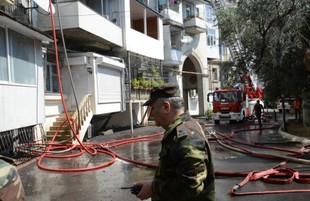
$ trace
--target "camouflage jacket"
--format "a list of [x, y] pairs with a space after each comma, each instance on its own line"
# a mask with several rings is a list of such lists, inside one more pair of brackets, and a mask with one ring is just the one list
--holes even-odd
[[25, 200], [24, 190], [22, 184], [20, 177], [16, 168], [10, 164], [5, 162], [4, 161], [0, 159], [0, 201], [20, 201]]
[[208, 142], [200, 125], [186, 113], [174, 121], [164, 135], [162, 142], [162, 147], [158, 157], [160, 157], [158, 167], [153, 180], [152, 187], [152, 201], [215, 201], [215, 186], [214, 181], [215, 179], [211, 154]]

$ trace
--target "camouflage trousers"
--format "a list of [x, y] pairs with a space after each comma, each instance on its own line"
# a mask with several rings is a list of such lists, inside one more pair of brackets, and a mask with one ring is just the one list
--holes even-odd
[[16, 168], [10, 164], [5, 162], [4, 161], [0, 159], [0, 201], [21, 201], [25, 200], [24, 189], [18, 172]]

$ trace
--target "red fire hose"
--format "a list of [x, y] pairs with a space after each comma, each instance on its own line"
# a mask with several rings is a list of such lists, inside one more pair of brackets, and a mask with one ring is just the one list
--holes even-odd
[[[127, 139], [118, 140], [102, 143], [82, 143], [79, 139], [78, 135], [73, 128], [71, 122], [77, 125], [77, 122], [69, 117], [64, 103], [58, 58], [57, 41], [54, 20], [52, 12], [51, 14], [53, 32], [58, 79], [60, 91], [67, 120], [75, 138], [78, 140], [79, 145], [65, 144], [59, 144], [53, 143], [54, 140], [59, 131], [59, 128], [55, 133], [51, 143], [47, 144], [48, 146], [47, 150], [41, 148], [42, 144], [33, 144], [33, 146], [38, 146], [37, 152], [33, 152], [33, 154], [39, 154], [43, 153], [38, 160], [38, 166], [42, 169], [49, 171], [68, 172], [86, 171], [105, 167], [114, 163], [117, 158], [132, 163], [152, 168], [156, 168], [158, 166], [129, 159], [118, 154], [112, 149], [126, 144], [147, 141], [159, 141], [163, 133], [158, 133], [153, 135], [143, 136]], [[237, 192], [246, 184], [250, 181], [255, 181], [260, 180], [267, 183], [280, 184], [290, 183], [294, 181], [305, 184], [310, 184], [310, 175], [306, 173], [300, 173], [294, 169], [290, 168], [280, 168], [276, 167], [265, 171], [241, 172], [235, 172], [231, 173], [225, 172], [215, 172], [216, 175], [235, 176], [246, 176], [244, 180], [230, 189], [229, 193], [234, 196], [260, 194], [283, 193], [310, 192], [310, 189], [281, 190], [253, 192]], [[302, 155], [302, 151], [297, 151], [263, 146], [259, 146], [259, 148], [272, 149], [279, 151], [284, 151], [296, 155], [294, 156], [284, 156], [277, 154], [270, 154], [255, 152], [245, 148], [234, 145], [231, 142], [242, 144], [248, 146], [256, 146], [243, 142], [237, 141], [232, 139], [235, 134], [242, 131], [234, 131], [228, 136], [217, 133], [222, 136], [219, 138], [215, 135], [214, 139], [221, 145], [229, 149], [258, 157], [283, 159], [299, 163], [310, 164], [310, 161], [304, 159], [296, 158]], [[71, 168], [67, 169], [59, 168], [51, 168], [43, 166], [42, 163], [45, 158], [70, 158], [82, 155], [84, 151], [93, 156], [99, 153], [109, 155], [111, 159], [101, 164], [95, 166], [82, 168]], [[78, 153], [72, 154], [59, 154], [63, 149], [72, 151], [78, 149]], [[52, 152], [56, 150], [60, 151], [56, 155]], [[19, 151], [23, 151], [23, 147], [20, 147]], [[249, 129], [253, 131], [257, 129]], [[276, 178], [282, 178], [280, 179], [274, 179]]]
[[[309, 178], [305, 178], [301, 179], [299, 176], [299, 172], [291, 168], [273, 168], [268, 170], [259, 172], [249, 172], [246, 178], [241, 182], [230, 189], [229, 194], [233, 196], [249, 195], [266, 194], [290, 193], [309, 192], [310, 192], [310, 189], [294, 189], [278, 190], [258, 191], [242, 192], [238, 192], [244, 185], [250, 181], [253, 181], [260, 180], [266, 183], [275, 184], [288, 184], [294, 181], [305, 184], [309, 184], [310, 182]], [[285, 174], [284, 179], [273, 179], [269, 177], [280, 173], [281, 173]]]

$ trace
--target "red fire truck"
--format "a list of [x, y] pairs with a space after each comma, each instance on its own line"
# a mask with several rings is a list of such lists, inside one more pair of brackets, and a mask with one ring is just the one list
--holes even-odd
[[254, 87], [250, 77], [246, 75], [247, 76], [243, 76], [245, 83], [241, 84], [237, 84], [233, 89], [219, 89], [212, 92], [208, 94], [208, 102], [212, 102], [213, 108], [213, 119], [215, 124], [219, 124], [221, 120], [227, 120], [231, 123], [236, 122], [241, 122], [252, 117], [252, 112], [255, 104], [257, 100], [261, 101], [260, 103], [264, 106], [262, 99], [263, 91], [261, 87]]

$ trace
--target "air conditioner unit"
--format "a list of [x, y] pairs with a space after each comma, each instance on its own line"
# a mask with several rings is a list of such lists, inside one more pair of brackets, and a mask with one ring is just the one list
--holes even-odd
[[0, 6], [13, 5], [15, 4], [15, 0], [0, 0]]

